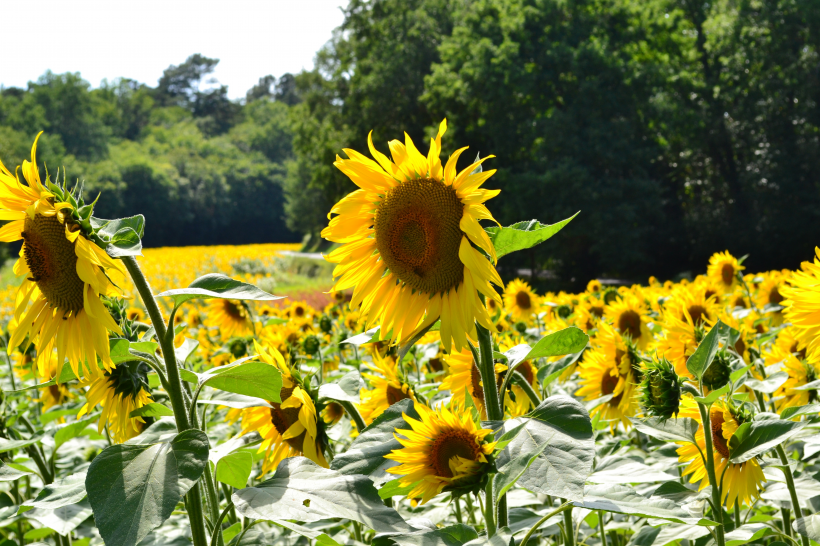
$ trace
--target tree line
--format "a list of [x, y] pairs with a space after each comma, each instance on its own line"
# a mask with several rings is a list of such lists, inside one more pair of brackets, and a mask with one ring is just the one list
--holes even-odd
[[333, 203], [353, 186], [331, 163], [345, 146], [364, 151], [370, 130], [378, 148], [406, 132], [424, 148], [443, 117], [449, 118], [444, 155], [468, 143], [473, 154], [496, 154], [491, 166], [500, 170], [487, 185], [503, 190], [489, 205], [502, 225], [531, 217], [548, 224], [582, 211], [555, 243], [548, 243], [502, 266], [548, 269], [569, 283], [600, 275], [641, 280], [651, 274], [668, 278], [702, 263], [717, 249], [748, 256], [749, 269], [796, 268], [820, 239], [820, 115], [819, 0], [573, 0], [349, 0], [343, 25], [317, 54], [315, 68], [298, 74], [262, 78], [243, 101], [229, 101], [224, 86], [202, 84], [217, 61], [196, 55], [166, 71], [155, 88], [122, 79], [93, 90], [75, 74], [46, 74], [25, 89], [4, 89], [0, 95], [0, 152], [3, 158], [26, 156], [25, 144], [33, 132], [44, 128], [43, 150], [49, 165], [65, 165], [69, 176], [82, 176], [90, 190], [109, 189], [99, 211], [112, 215], [145, 212], [148, 222], [147, 244], [237, 243], [310, 237], [308, 246], [322, 248], [318, 234]]

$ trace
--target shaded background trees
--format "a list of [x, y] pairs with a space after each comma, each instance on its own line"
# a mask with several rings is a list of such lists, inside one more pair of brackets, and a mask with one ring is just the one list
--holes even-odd
[[27, 156], [30, 137], [44, 129], [40, 158], [53, 168], [64, 165], [70, 178], [83, 178], [89, 191], [106, 190], [99, 215], [146, 214], [149, 245], [283, 241], [309, 236], [307, 247], [321, 248], [320, 233], [331, 205], [353, 187], [331, 164], [345, 146], [364, 150], [370, 130], [378, 148], [387, 151], [386, 141], [406, 132], [424, 148], [443, 116], [449, 119], [444, 155], [465, 144], [480, 155], [495, 154], [492, 166], [500, 171], [489, 183], [503, 190], [491, 207], [504, 225], [529, 217], [550, 223], [582, 211], [557, 239], [501, 264], [509, 272], [524, 266], [551, 270], [565, 286], [598, 275], [642, 280], [650, 274], [665, 278], [699, 266], [717, 249], [748, 255], [750, 269], [797, 267], [820, 239], [820, 144], [818, 132], [820, 0], [728, 1], [636, 0], [350, 0], [342, 27], [317, 55], [314, 71], [261, 78], [242, 101], [229, 101], [226, 87], [210, 79], [217, 61], [198, 54], [167, 69], [155, 88], [122, 78], [93, 89], [76, 74], [45, 74], [26, 88], [0, 90], [0, 154], [8, 165]]

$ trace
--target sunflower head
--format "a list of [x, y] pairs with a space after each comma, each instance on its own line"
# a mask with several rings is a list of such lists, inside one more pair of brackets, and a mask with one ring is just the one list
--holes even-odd
[[392, 343], [403, 342], [441, 318], [441, 338], [447, 350], [454, 344], [457, 350], [467, 346], [467, 336], [475, 338], [475, 320], [494, 332], [494, 326], [478, 292], [501, 303], [499, 296], [489, 283], [504, 286], [494, 267], [497, 253], [478, 220], [495, 220], [483, 203], [499, 193], [479, 187], [496, 171], [483, 171], [480, 166], [488, 157], [477, 160], [462, 171], [456, 171], [456, 162], [465, 148], [456, 151], [444, 166], [440, 161], [441, 139], [447, 129], [443, 121], [426, 157], [420, 153], [408, 135], [403, 143], [396, 140], [389, 142], [392, 160], [377, 150], [369, 137], [368, 142], [374, 161], [351, 149], [343, 150], [349, 159], [338, 158], [334, 164], [360, 188], [344, 198], [331, 209], [329, 226], [321, 232], [324, 238], [342, 245], [326, 257], [336, 265], [334, 291], [354, 288], [349, 307], [360, 309], [367, 328], [377, 324]]
[[302, 344], [302, 348], [307, 355], [314, 355], [318, 353], [320, 349], [321, 344], [320, 340], [317, 336], [313, 335], [309, 335], [304, 338]]
[[505, 308], [515, 321], [529, 322], [534, 314], [537, 312], [540, 300], [529, 284], [520, 279], [516, 279], [507, 284], [503, 297]]
[[410, 425], [411, 430], [397, 430], [396, 439], [404, 446], [385, 457], [401, 464], [387, 469], [389, 473], [400, 476], [399, 483], [401, 487], [412, 487], [407, 498], [420, 498], [423, 505], [444, 490], [457, 495], [478, 491], [486, 482], [488, 473], [493, 467], [492, 454], [496, 443], [488, 440], [493, 435], [491, 430], [482, 428], [473, 418], [472, 414], [457, 407], [449, 408], [442, 406], [434, 410], [416, 402], [415, 409], [421, 420], [404, 416], [405, 421]]
[[658, 360], [653, 360], [647, 363], [643, 373], [640, 389], [640, 404], [646, 416], [653, 417], [658, 417], [665, 420], [677, 415], [680, 404], [682, 382], [675, 372], [674, 368], [668, 360], [662, 358]]
[[721, 350], [716, 355], [713, 361], [704, 374], [702, 378], [703, 385], [710, 390], [716, 390], [722, 387], [728, 383], [732, 372], [730, 355], [725, 350]]
[[735, 257], [727, 251], [716, 253], [710, 257], [707, 269], [707, 276], [717, 285], [723, 289], [724, 293], [729, 292], [739, 283], [738, 278], [741, 271], [745, 269]]
[[319, 321], [319, 325], [320, 329], [323, 333], [328, 334], [332, 331], [333, 327], [333, 323], [331, 318], [327, 315], [323, 315]]

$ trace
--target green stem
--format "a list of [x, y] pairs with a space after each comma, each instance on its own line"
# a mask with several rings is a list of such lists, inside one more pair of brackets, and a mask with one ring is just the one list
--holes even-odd
[[230, 485], [222, 483], [222, 488], [225, 499], [229, 502], [230, 510], [230, 517], [229, 522], [232, 524], [236, 523], [238, 520], [232, 500], [232, 489]]
[[463, 524], [463, 519], [460, 505], [459, 498], [457, 497], [453, 497], [453, 501], [455, 509], [455, 515], [456, 519], [459, 524]]
[[362, 536], [362, 532], [360, 523], [356, 521], [352, 521], [352, 523], [354, 531], [355, 540], [360, 543], [363, 542]]
[[468, 512], [468, 518], [469, 522], [475, 526], [477, 522], [475, 516], [474, 512], [475, 512], [474, 506], [472, 502], [472, 499], [469, 494], [465, 496]]
[[544, 516], [537, 522], [533, 526], [527, 533], [522, 540], [519, 546], [527, 546], [528, 541], [536, 530], [545, 522], [550, 518], [562, 512], [566, 511], [571, 510], [572, 506], [571, 503], [563, 503], [560, 507]]
[[[575, 542], [575, 538], [574, 527], [572, 519], [572, 505], [570, 504], [563, 512], [564, 523], [565, 533], [565, 546], [574, 546]], [[569, 504], [565, 499], [561, 499], [562, 505]]]
[[214, 481], [213, 473], [210, 468], [210, 461], [207, 461], [205, 467], [205, 480], [207, 500], [211, 521], [216, 521], [219, 516], [219, 503]]
[[537, 408], [541, 404], [541, 399], [531, 385], [526, 379], [523, 375], [516, 371], [513, 374], [516, 385], [521, 388], [530, 400], [533, 408]]
[[344, 408], [348, 415], [355, 424], [359, 433], [361, 433], [367, 426], [358, 410], [356, 408], [354, 404], [348, 401], [338, 401], [337, 399], [336, 403], [340, 404]]
[[210, 546], [217, 546], [223, 543], [222, 533], [221, 526], [223, 521], [229, 512], [233, 510], [234, 506], [232, 502], [229, 501], [228, 505], [217, 518], [215, 523], [213, 533], [210, 542]]
[[487, 483], [485, 490], [485, 525], [488, 538], [492, 538], [496, 533], [495, 504], [494, 500], [493, 481], [491, 476]]
[[599, 532], [601, 540], [602, 546], [607, 546], [607, 541], [605, 532], [604, 519], [604, 514], [603, 510], [598, 512], [599, 524]]
[[[797, 494], [791, 469], [789, 465], [789, 460], [782, 446], [778, 445], [775, 449], [780, 460], [784, 466], [783, 470], [790, 495], [793, 510], [796, 520], [803, 517]], [[790, 537], [792, 529], [788, 519], [784, 519], [784, 530]], [[801, 540], [804, 546], [809, 546], [809, 538], [801, 534]]]
[[[183, 395], [183, 389], [175, 353], [173, 341], [173, 323], [170, 327], [170, 336], [167, 329], [161, 312], [147, 280], [133, 256], [126, 256], [122, 261], [131, 277], [154, 327], [164, 358], [170, 398], [178, 431], [182, 432], [191, 429], [188, 412]], [[195, 546], [208, 546], [208, 539], [204, 519], [201, 494], [198, 487], [192, 487], [186, 496], [190, 502], [187, 503], [193, 541]]]
[[712, 485], [712, 498], [713, 514], [714, 518], [719, 524], [715, 529], [717, 546], [725, 546], [723, 519], [723, 514], [719, 484], [716, 478], [715, 470], [709, 409], [701, 403], [698, 403], [704, 429], [706, 459], [705, 463], [710, 484]]
[[790, 510], [787, 508], [780, 508], [783, 528], [783, 533], [791, 538], [792, 532], [790, 522]]
[[740, 507], [738, 499], [736, 497], [734, 506], [735, 524], [735, 529], [739, 528], [741, 525], [741, 520]]

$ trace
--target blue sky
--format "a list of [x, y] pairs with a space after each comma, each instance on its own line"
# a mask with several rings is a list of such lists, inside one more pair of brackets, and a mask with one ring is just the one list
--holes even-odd
[[265, 74], [277, 75], [312, 67], [315, 52], [331, 38], [332, 31], [344, 21], [340, 6], [347, 4], [346, 0], [236, 0], [224, 1], [202, 0], [39, 0], [35, 2], [6, 2], [3, 7], [4, 21], [2, 33], [5, 48], [0, 60], [0, 85], [23, 87], [49, 69], [55, 72], [78, 72], [96, 88], [104, 78], [128, 77], [155, 86], [165, 67], [183, 62], [190, 54], [197, 53], [221, 59], [214, 74], [221, 84], [229, 85], [229, 96], [239, 98]]

